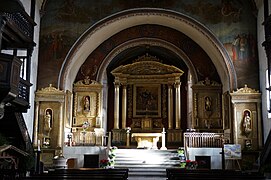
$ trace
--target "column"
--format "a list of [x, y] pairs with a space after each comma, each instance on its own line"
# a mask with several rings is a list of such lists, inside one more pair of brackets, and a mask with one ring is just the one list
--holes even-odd
[[176, 81], [175, 79], [175, 84], [176, 96], [176, 100], [175, 98], [176, 104], [176, 109], [175, 113], [176, 119], [176, 129], [180, 129], [181, 115], [180, 108], [181, 110], [181, 101], [180, 86], [180, 82], [179, 77]]
[[33, 146], [36, 147], [38, 146], [38, 132], [39, 118], [39, 102], [36, 102], [35, 111], [35, 116], [34, 129], [34, 133]]
[[237, 103], [233, 102], [233, 109], [234, 109], [233, 111], [234, 115], [233, 130], [233, 143], [238, 144], [238, 128], [237, 117], [238, 119], [237, 113], [237, 109], [236, 104]]
[[120, 85], [119, 82], [114, 82], [115, 87], [115, 91], [114, 94], [115, 92], [114, 105], [114, 129], [119, 129], [119, 89]]
[[127, 87], [128, 86], [124, 85], [122, 87], [122, 129], [125, 129], [126, 127], [126, 120], [127, 112], [126, 114], [127, 106]]
[[[58, 136], [57, 145], [58, 147], [62, 147], [63, 143], [63, 136], [64, 132], [63, 127], [64, 129], [63, 125], [64, 127], [63, 118], [63, 108], [64, 106], [62, 102], [60, 103], [60, 107], [59, 122], [59, 129]], [[55, 123], [54, 121], [53, 123]]]
[[110, 131], [108, 134], [108, 139], [107, 148], [109, 149], [111, 146], [111, 141], [112, 135]]
[[171, 84], [168, 84], [168, 129], [173, 129], [173, 88]]
[[257, 102], [257, 112], [258, 118], [257, 116], [258, 131], [258, 144], [259, 148], [262, 148], [263, 146], [262, 139], [263, 139], [262, 135], [261, 131], [262, 133], [262, 129], [261, 116], [261, 112], [260, 114], [261, 110], [261, 102]]

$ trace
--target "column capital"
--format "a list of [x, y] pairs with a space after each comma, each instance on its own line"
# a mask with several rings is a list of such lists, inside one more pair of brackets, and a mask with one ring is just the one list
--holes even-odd
[[116, 81], [114, 82], [113, 83], [115, 87], [120, 87], [121, 85], [122, 84], [118, 81]]
[[174, 83], [168, 83], [167, 86], [168, 84], [168, 89], [172, 88], [170, 89], [172, 89], [174, 85]]
[[123, 87], [121, 88], [126, 88], [127, 87], [127, 83], [126, 82], [122, 82], [119, 84]]
[[175, 78], [174, 87], [176, 88], [180, 86], [181, 84], [180, 78], [178, 77], [179, 78]]

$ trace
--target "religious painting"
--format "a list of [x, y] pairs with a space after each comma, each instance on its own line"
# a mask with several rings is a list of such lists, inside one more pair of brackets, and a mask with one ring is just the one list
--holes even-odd
[[233, 159], [233, 160], [237, 159], [241, 159], [241, 145], [239, 144], [224, 144], [224, 155], [226, 160], [229, 159]]
[[74, 100], [75, 100], [74, 115], [76, 116], [81, 115], [85, 117], [92, 117], [96, 116], [97, 112], [97, 106], [98, 94], [95, 92], [89, 92], [85, 93], [76, 93]]
[[134, 85], [134, 90], [133, 107], [134, 105], [133, 112], [133, 116], [136, 117], [161, 117], [161, 89], [160, 84], [154, 85]]
[[77, 127], [79, 126], [83, 126], [84, 122], [87, 121], [90, 123], [90, 127], [92, 127], [96, 126], [96, 118], [98, 111], [97, 103], [98, 99], [98, 94], [95, 92], [85, 92], [81, 93], [76, 93], [74, 97], [74, 116], [72, 120], [73, 121], [72, 125]]

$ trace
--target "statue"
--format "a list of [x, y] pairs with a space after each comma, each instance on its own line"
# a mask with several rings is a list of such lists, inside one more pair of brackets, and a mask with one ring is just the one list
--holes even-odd
[[248, 111], [246, 111], [244, 117], [243, 123], [244, 131], [246, 134], [250, 133], [252, 131], [251, 126], [251, 119]]
[[209, 96], [208, 96], [206, 97], [205, 98], [205, 110], [207, 111], [211, 111], [211, 100]]
[[45, 135], [49, 137], [51, 129], [52, 129], [51, 125], [52, 117], [52, 111], [51, 109], [47, 109], [44, 116], [44, 129]]
[[84, 111], [90, 111], [90, 100], [89, 96], [85, 96], [84, 99]]

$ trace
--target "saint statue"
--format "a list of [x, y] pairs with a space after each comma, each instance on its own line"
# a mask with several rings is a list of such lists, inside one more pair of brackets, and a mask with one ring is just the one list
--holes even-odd
[[90, 109], [90, 100], [89, 96], [85, 96], [84, 99], [84, 111], [89, 111]]
[[207, 111], [211, 111], [211, 101], [210, 97], [206, 96], [208, 97], [205, 97], [205, 110]]
[[51, 122], [52, 118], [51, 112], [48, 108], [48, 111], [47, 109], [44, 117], [44, 131], [46, 136], [49, 136], [50, 132], [52, 128], [51, 126]]
[[250, 133], [252, 129], [251, 128], [251, 119], [249, 115], [249, 112], [245, 112], [245, 114], [243, 122], [244, 132], [246, 133]]

